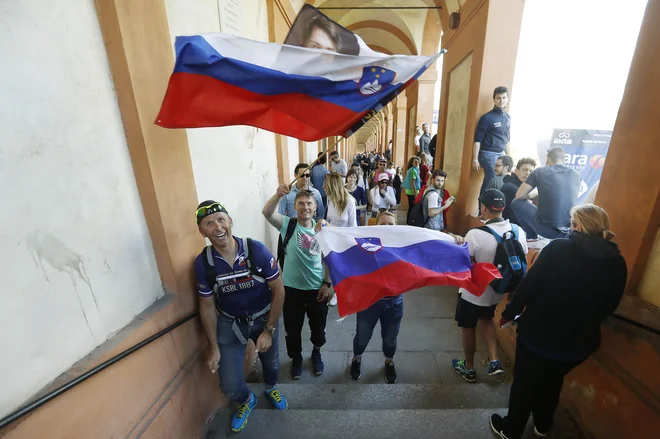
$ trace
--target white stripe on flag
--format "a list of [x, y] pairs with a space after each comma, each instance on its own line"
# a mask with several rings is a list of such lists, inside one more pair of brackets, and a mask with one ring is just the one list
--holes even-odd
[[446, 233], [435, 231], [430, 229], [410, 226], [386, 226], [372, 226], [352, 227], [348, 228], [340, 227], [334, 228], [329, 226], [323, 228], [321, 232], [316, 235], [316, 239], [320, 245], [323, 255], [326, 256], [332, 251], [340, 253], [352, 247], [357, 245], [355, 238], [380, 238], [382, 245], [388, 247], [404, 247], [434, 240], [441, 240], [446, 242], [455, 243], [455, 239]]
[[433, 56], [386, 55], [375, 52], [370, 52], [374, 55], [362, 54], [358, 56], [346, 55], [319, 49], [315, 49], [286, 45], [260, 42], [219, 33], [200, 34], [214, 49], [224, 57], [234, 59], [285, 73], [306, 76], [322, 77], [335, 81], [353, 80], [357, 82], [362, 76], [364, 67], [378, 66], [393, 70], [396, 74], [393, 85], [404, 83], [413, 78], [423, 66], [428, 66], [434, 62], [440, 54]]

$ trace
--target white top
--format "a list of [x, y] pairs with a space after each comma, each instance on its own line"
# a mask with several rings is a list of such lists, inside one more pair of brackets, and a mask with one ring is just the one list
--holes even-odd
[[328, 200], [327, 215], [326, 221], [331, 225], [335, 227], [357, 227], [356, 208], [356, 201], [353, 197], [349, 197], [349, 201], [343, 212], [339, 212], [336, 205], [330, 200]]
[[418, 135], [414, 137], [414, 145], [419, 147], [419, 141], [421, 137], [421, 135]]
[[430, 209], [436, 209], [442, 207], [441, 204], [441, 200], [438, 191], [432, 191], [427, 197], [427, 203], [428, 201], [427, 208]]
[[[469, 249], [469, 253], [475, 262], [494, 262], [497, 246], [497, 242], [494, 236], [487, 232], [476, 229], [471, 229], [465, 237]], [[461, 287], [459, 290], [462, 298], [467, 301], [478, 306], [487, 307], [499, 303], [505, 294], [497, 294], [489, 285], [479, 298]], [[487, 225], [500, 235], [511, 230], [511, 225], [508, 219], [504, 221], [494, 223]], [[528, 251], [525, 232], [518, 226], [519, 235], [518, 240], [521, 244], [526, 255]]]
[[332, 172], [335, 172], [340, 174], [344, 176], [344, 178], [347, 173], [347, 169], [348, 170], [346, 161], [344, 159], [340, 159], [339, 163], [335, 163], [335, 162], [331, 160], [330, 163], [330, 167]]
[[372, 211], [376, 212], [381, 208], [388, 209], [396, 205], [396, 199], [394, 191], [392, 187], [388, 186], [386, 190], [386, 196], [381, 198], [379, 187], [375, 187], [370, 190], [370, 194], [372, 201]]

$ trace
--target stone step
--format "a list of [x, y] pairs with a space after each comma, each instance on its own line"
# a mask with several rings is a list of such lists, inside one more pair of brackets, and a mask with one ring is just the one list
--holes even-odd
[[[494, 385], [483, 383], [470, 384], [465, 382], [457, 385], [427, 384], [362, 384], [358, 382], [348, 384], [280, 384], [278, 387], [287, 399], [290, 410], [318, 409], [325, 410], [373, 410], [406, 409], [473, 409], [506, 407], [508, 403], [509, 390], [508, 386]], [[268, 409], [272, 407], [263, 393], [263, 384], [252, 384], [251, 388], [259, 398], [257, 409]]]
[[[420, 352], [399, 351], [394, 358], [398, 377], [397, 384], [468, 384], [451, 369], [451, 359], [462, 357], [462, 352]], [[322, 352], [325, 368], [324, 375], [318, 376], [313, 375], [309, 354], [305, 354], [303, 364], [303, 372], [300, 380], [294, 381], [290, 375], [291, 362], [284, 354], [280, 354], [280, 366], [279, 383], [326, 384], [344, 384], [355, 383], [349, 376], [349, 372], [352, 356], [352, 352]], [[358, 383], [363, 384], [384, 384], [384, 358], [382, 353], [372, 351], [363, 353], [362, 360], [362, 376]], [[505, 384], [510, 384], [513, 370], [512, 364], [507, 360], [501, 360], [506, 373], [490, 377], [487, 373], [487, 354], [478, 352], [475, 357], [476, 370], [478, 382]], [[257, 361], [257, 372], [249, 378], [248, 382], [262, 382], [261, 367]]]
[[[240, 439], [283, 439], [334, 439], [339, 438], [362, 439], [384, 439], [395, 438], [436, 439], [453, 438], [490, 439], [494, 437], [489, 426], [489, 416], [494, 413], [505, 414], [505, 409], [454, 409], [428, 410], [393, 409], [389, 410], [291, 410], [287, 411], [265, 410], [257, 410], [253, 412], [246, 427], [240, 434]], [[230, 411], [224, 409], [214, 418], [207, 435], [207, 439], [217, 439], [237, 436], [229, 430]]]

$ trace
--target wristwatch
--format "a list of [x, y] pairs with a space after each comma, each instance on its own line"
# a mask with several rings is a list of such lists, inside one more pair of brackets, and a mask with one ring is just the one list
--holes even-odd
[[330, 287], [333, 285], [330, 282], [324, 281], [323, 280], [322, 284], [328, 287]]
[[273, 336], [276, 330], [276, 328], [272, 326], [265, 325], [264, 327], [264, 331], [269, 333], [272, 337]]

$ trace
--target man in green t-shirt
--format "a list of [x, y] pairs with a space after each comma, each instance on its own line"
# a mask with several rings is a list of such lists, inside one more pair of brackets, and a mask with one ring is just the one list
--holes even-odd
[[325, 332], [328, 309], [328, 297], [331, 284], [327, 271], [324, 273], [320, 248], [315, 238], [315, 225], [314, 216], [317, 209], [317, 202], [312, 192], [307, 190], [298, 191], [294, 200], [294, 208], [297, 214], [297, 219], [292, 219], [281, 214], [277, 210], [280, 199], [290, 191], [288, 185], [280, 185], [275, 194], [267, 202], [261, 212], [271, 225], [278, 229], [284, 241], [290, 221], [297, 221], [294, 231], [285, 248], [286, 258], [282, 268], [285, 291], [285, 300], [283, 310], [283, 317], [286, 334], [287, 354], [292, 359], [291, 374], [293, 379], [299, 379], [302, 373], [302, 329], [306, 313], [309, 321], [313, 346], [311, 358], [315, 375], [322, 375], [324, 368], [320, 350], [326, 341]]

